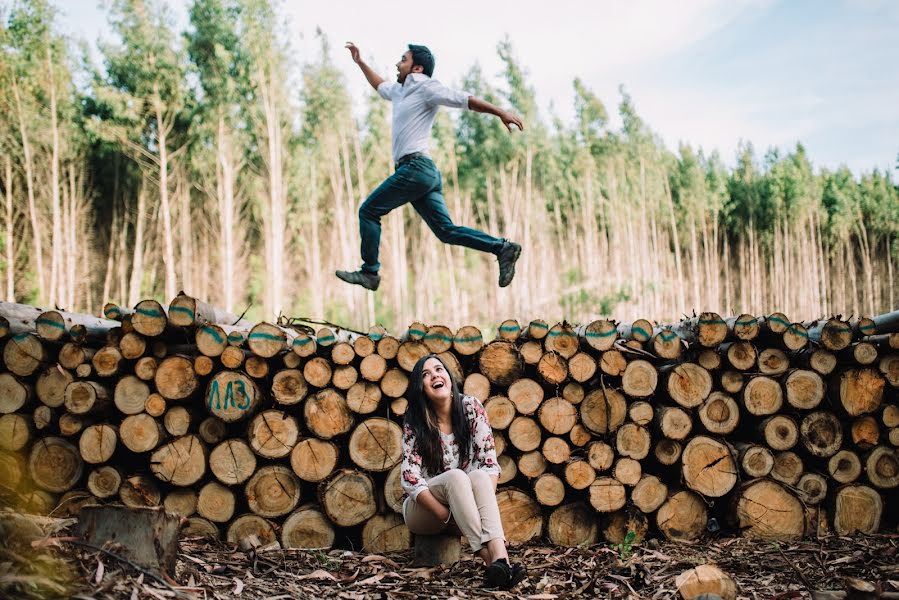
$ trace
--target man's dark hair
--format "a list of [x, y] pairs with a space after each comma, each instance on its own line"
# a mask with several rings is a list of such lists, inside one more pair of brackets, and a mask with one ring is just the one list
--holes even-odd
[[412, 55], [413, 66], [418, 65], [422, 66], [424, 74], [430, 77], [433, 75], [435, 64], [434, 56], [426, 46], [420, 45], [409, 44], [408, 47]]

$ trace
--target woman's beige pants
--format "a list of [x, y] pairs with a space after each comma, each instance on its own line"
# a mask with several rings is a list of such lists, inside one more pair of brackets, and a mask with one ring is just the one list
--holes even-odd
[[[488, 542], [497, 538], [505, 540], [493, 483], [488, 473], [482, 470], [466, 473], [460, 469], [452, 469], [427, 480], [428, 488], [437, 500], [448, 507], [454, 522], [469, 542], [473, 552], [477, 552]], [[448, 526], [428, 509], [407, 497], [403, 505], [403, 515], [406, 525], [413, 534], [430, 535], [437, 534]]]

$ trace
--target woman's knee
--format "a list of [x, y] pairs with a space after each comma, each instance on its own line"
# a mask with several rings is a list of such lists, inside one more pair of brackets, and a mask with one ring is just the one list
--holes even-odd
[[473, 488], [480, 487], [486, 485], [492, 486], [492, 482], [488, 473], [480, 469], [477, 469], [467, 474], [468, 478], [471, 480]]
[[449, 485], [455, 486], [470, 485], [470, 480], [467, 474], [462, 470], [457, 468], [455, 469], [451, 469], [445, 472], [445, 476]]

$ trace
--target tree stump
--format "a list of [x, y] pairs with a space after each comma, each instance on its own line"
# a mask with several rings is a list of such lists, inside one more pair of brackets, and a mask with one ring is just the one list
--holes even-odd
[[170, 576], [174, 576], [178, 550], [178, 541], [180, 530], [180, 518], [169, 514], [162, 508], [134, 508], [110, 505], [111, 506], [86, 506], [80, 512], [77, 530], [86, 541], [98, 546], [102, 546], [109, 542], [115, 542], [120, 551], [136, 563], [153, 570], [161, 570]]

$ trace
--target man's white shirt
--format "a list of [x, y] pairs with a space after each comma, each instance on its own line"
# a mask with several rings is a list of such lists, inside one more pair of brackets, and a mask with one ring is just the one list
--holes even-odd
[[378, 86], [377, 91], [381, 97], [393, 103], [392, 134], [393, 160], [395, 162], [405, 155], [418, 152], [429, 155], [430, 132], [440, 105], [468, 110], [469, 93], [448, 88], [438, 81], [420, 73], [409, 73], [403, 84], [383, 82]]

